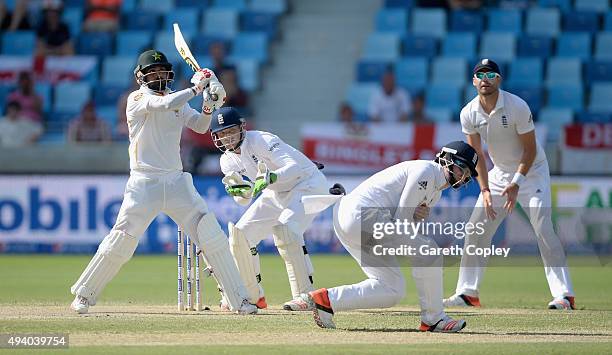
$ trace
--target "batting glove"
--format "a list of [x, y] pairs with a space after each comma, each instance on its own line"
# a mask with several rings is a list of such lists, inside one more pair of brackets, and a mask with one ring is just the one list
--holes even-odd
[[277, 175], [273, 172], [269, 171], [265, 163], [261, 162], [258, 165], [258, 174], [255, 181], [253, 192], [253, 196], [256, 197], [267, 187], [277, 181]]
[[194, 86], [197, 92], [199, 93], [203, 92], [213, 78], [216, 79], [216, 77], [213, 71], [207, 68], [205, 68], [197, 71], [192, 77], [190, 81]]
[[222, 107], [226, 100], [226, 93], [224, 88], [222, 84], [216, 79], [211, 80], [208, 87], [204, 90], [203, 95], [203, 105], [202, 110], [204, 114], [209, 115], [216, 109]]

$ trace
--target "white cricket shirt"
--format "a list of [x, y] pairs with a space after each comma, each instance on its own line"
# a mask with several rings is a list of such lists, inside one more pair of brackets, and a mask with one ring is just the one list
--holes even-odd
[[[503, 90], [499, 90], [499, 96], [495, 107], [488, 116], [484, 111], [477, 96], [462, 109], [460, 117], [463, 133], [468, 135], [478, 133], [487, 145], [489, 154], [495, 166], [505, 172], [514, 173], [518, 168], [524, 149], [519, 139], [519, 135], [535, 130], [531, 112], [526, 102], [519, 97]], [[540, 144], [536, 140], [536, 156], [533, 163], [534, 166], [546, 160], [546, 156]]]

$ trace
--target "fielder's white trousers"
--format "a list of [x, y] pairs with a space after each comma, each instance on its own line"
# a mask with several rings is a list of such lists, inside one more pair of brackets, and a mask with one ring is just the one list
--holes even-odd
[[[362, 253], [361, 244], [361, 227], [362, 221], [361, 206], [358, 200], [349, 194], [340, 200], [334, 207], [334, 229], [340, 241], [350, 254], [359, 262], [362, 269], [368, 278], [362, 282], [350, 285], [345, 285], [328, 289], [329, 300], [334, 311], [375, 308], [384, 308], [391, 307], [399, 303], [405, 295], [405, 280], [398, 263], [389, 256], [381, 256], [376, 262], [366, 261]], [[443, 295], [442, 272], [442, 257], [436, 257], [429, 262], [429, 266], [412, 267], [412, 273], [419, 295], [422, 321], [430, 325], [434, 324], [444, 317], [442, 299]], [[420, 238], [414, 243], [428, 243], [431, 242]], [[417, 265], [425, 265], [422, 261]]]
[[[519, 190], [518, 202], [528, 215], [537, 237], [537, 241], [543, 262], [546, 276], [552, 296], [558, 298], [574, 295], [564, 249], [558, 236], [554, 230], [551, 215], [551, 203], [550, 176], [547, 161], [531, 168]], [[488, 173], [489, 187], [491, 191], [493, 206], [498, 216], [493, 222], [487, 219], [481, 194], [478, 199], [470, 219], [472, 223], [486, 221], [483, 235], [467, 234], [464, 246], [473, 245], [486, 248], [490, 246], [492, 238], [506, 214], [502, 207], [507, 198], [500, 193], [509, 185], [515, 172], [505, 172], [495, 167]], [[462, 257], [456, 293], [477, 297], [487, 260], [485, 258], [464, 253]]]

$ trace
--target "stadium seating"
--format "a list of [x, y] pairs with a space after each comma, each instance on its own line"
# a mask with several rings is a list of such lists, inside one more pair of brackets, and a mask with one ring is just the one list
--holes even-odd
[[561, 108], [556, 108], [546, 107], [541, 109], [537, 117], [538, 122], [546, 124], [547, 130], [547, 138], [550, 140], [557, 140], [559, 137], [564, 125], [569, 124], [573, 122], [573, 112], [571, 109]]
[[590, 58], [591, 54], [591, 46], [592, 46], [590, 34], [582, 32], [570, 32], [561, 34], [561, 35], [557, 41], [557, 56], [578, 58], [582, 60], [586, 60]]
[[601, 112], [612, 113], [612, 83], [608, 82], [604, 83], [595, 83], [592, 85], [592, 89], [590, 97], [589, 110], [593, 112]]
[[240, 22], [242, 31], [249, 32], [261, 32], [266, 33], [269, 40], [274, 39], [276, 36], [278, 29], [278, 22], [277, 15], [271, 13], [265, 12], [246, 11], [246, 12], [241, 13], [241, 18]]
[[470, 32], [479, 33], [483, 31], [484, 23], [483, 18], [480, 12], [476, 11], [453, 11], [451, 14], [450, 31], [463, 32]]
[[456, 87], [461, 87], [469, 76], [467, 69], [467, 63], [465, 59], [455, 58], [440, 57], [435, 59], [432, 65], [432, 75], [431, 79], [434, 84], [444, 84]]
[[416, 58], [403, 58], [397, 62], [394, 67], [397, 85], [398, 85], [410, 91], [420, 90], [426, 85], [428, 78], [428, 61], [424, 58]]
[[503, 62], [514, 60], [515, 55], [516, 40], [514, 35], [510, 33], [503, 33], [487, 32], [482, 35], [481, 44], [480, 56], [484, 58], [489, 58], [496, 61]]
[[251, 32], [249, 33], [241, 33], [237, 35], [233, 41], [232, 49], [231, 53], [233, 57], [238, 57], [244, 59], [250, 59], [255, 60], [261, 64], [265, 64], [268, 60], [268, 41], [266, 33], [259, 33]]
[[353, 84], [349, 87], [346, 98], [347, 102], [351, 105], [356, 114], [367, 115], [370, 98], [375, 91], [378, 87], [378, 84], [367, 83], [365, 84]]
[[369, 35], [366, 41], [364, 51], [362, 58], [370, 60], [393, 61], [399, 58], [399, 38], [397, 34], [383, 33], [374, 33]]
[[203, 29], [204, 34], [220, 37], [226, 39], [231, 39], [235, 37], [239, 30], [239, 22], [238, 11], [230, 8], [212, 8], [207, 10], [204, 16]]
[[608, 10], [610, 5], [608, 0], [575, 0], [575, 10], [588, 11], [604, 12]]
[[477, 45], [476, 34], [467, 32], [454, 32], [448, 34], [443, 41], [442, 48], [442, 55], [448, 57], [456, 57], [471, 60], [475, 57]]
[[386, 9], [382, 9], [376, 14], [375, 27], [376, 32], [387, 32], [396, 33], [402, 35], [407, 31], [408, 17], [408, 12], [396, 9], [392, 10]]
[[446, 34], [446, 24], [447, 20], [446, 13], [443, 9], [431, 8], [415, 8], [412, 14], [412, 25], [411, 29], [414, 34], [421, 35], [428, 35], [440, 38]]
[[251, 0], [249, 4], [249, 9], [253, 11], [259, 11], [273, 14], [277, 15], [285, 13], [287, 10], [287, 0]]
[[509, 71], [505, 83], [511, 86], [534, 87], [539, 87], [542, 83], [544, 77], [544, 73], [542, 61], [538, 58], [520, 57], [509, 63]]
[[102, 68], [101, 83], [109, 85], [117, 85], [127, 87], [134, 79], [133, 71], [136, 63], [136, 59], [132, 57], [118, 56], [106, 57], [102, 64]]
[[387, 62], [375, 61], [360, 61], [357, 65], [357, 80], [360, 82], [379, 82], [385, 71], [388, 69], [389, 65]]
[[528, 10], [527, 9], [526, 20], [526, 33], [533, 35], [550, 36], [554, 37], [558, 35], [560, 31], [560, 11], [556, 8], [533, 8]]
[[491, 32], [499, 32], [517, 34], [521, 33], [522, 27], [522, 16], [520, 11], [515, 9], [490, 9], [487, 15], [488, 21], [487, 20], [488, 25], [487, 30]]
[[113, 36], [111, 33], [101, 32], [84, 32], [79, 35], [77, 42], [76, 49], [79, 54], [92, 55], [102, 56], [111, 55], [113, 51]]
[[116, 55], [131, 55], [135, 56], [137, 55], [146, 49], [151, 47], [152, 41], [152, 37], [149, 31], [121, 31], [117, 34], [116, 41]]
[[163, 17], [164, 23], [163, 30], [172, 31], [173, 23], [178, 23], [180, 26], [182, 32], [196, 33], [199, 28], [199, 20], [200, 12], [195, 8], [177, 8], [165, 13], [164, 18]]
[[453, 111], [459, 111], [462, 100], [461, 95], [461, 89], [453, 86], [450, 86], [444, 83], [434, 84], [427, 86], [425, 97], [426, 107], [431, 108], [441, 108]]
[[25, 31], [16, 31], [14, 32], [7, 32], [2, 34], [2, 53], [8, 55], [30, 55], [34, 52], [35, 44], [35, 35], [33, 32]]
[[548, 60], [546, 83], [549, 87], [557, 85], [581, 85], [582, 81], [582, 68], [580, 59], [555, 57]]
[[61, 82], [55, 86], [55, 93], [53, 109], [55, 115], [61, 114], [74, 115], [81, 111], [83, 105], [91, 98], [91, 84], [84, 82]]
[[425, 35], [416, 35], [410, 34], [405, 36], [402, 42], [402, 54], [405, 56], [414, 56], [433, 57], [437, 55], [437, 39], [431, 36]]
[[563, 14], [563, 30], [570, 32], [588, 32], [592, 34], [596, 33], [599, 29], [599, 17], [597, 13], [593, 12], [571, 12]]
[[547, 58], [553, 55], [553, 43], [552, 39], [548, 37], [527, 35], [523, 35], [519, 40], [518, 49], [518, 56], [531, 57], [539, 57], [543, 59]]
[[583, 99], [583, 91], [581, 85], [567, 85], [565, 86], [554, 86], [549, 88], [548, 95], [548, 103], [550, 107], [559, 108], [564, 108], [571, 109], [575, 111], [582, 110], [584, 106]]
[[612, 60], [612, 32], [601, 32], [596, 36], [595, 50], [594, 57], [599, 60]]

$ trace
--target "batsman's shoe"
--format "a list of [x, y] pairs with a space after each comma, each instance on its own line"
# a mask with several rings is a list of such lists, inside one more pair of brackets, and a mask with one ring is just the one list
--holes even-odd
[[419, 330], [423, 332], [432, 332], [453, 333], [458, 332], [463, 329], [466, 325], [466, 321], [461, 319], [456, 321], [448, 316], [444, 316], [446, 317], [432, 325], [428, 325], [422, 321]]
[[248, 300], [244, 299], [240, 307], [236, 312], [237, 314], [244, 315], [255, 314], [259, 311], [258, 310], [257, 306], [248, 302]]
[[566, 296], [562, 298], [556, 298], [551, 301], [548, 305], [548, 309], [574, 310], [575, 308], [575, 301], [573, 296]]
[[443, 300], [443, 307], [481, 307], [481, 305], [478, 297], [470, 296], [463, 294], [456, 294]]
[[300, 297], [297, 298], [289, 301], [283, 304], [283, 309], [287, 311], [311, 311], [312, 309], [311, 305]]
[[88, 312], [89, 306], [90, 306], [88, 301], [87, 298], [77, 295], [71, 304], [70, 308], [80, 314], [87, 314]]
[[264, 309], [268, 307], [265, 297], [260, 297], [256, 304], [255, 304], [258, 309]]
[[314, 321], [319, 327], [332, 329], [336, 327], [333, 321], [333, 311], [328, 296], [327, 289], [323, 288], [318, 290], [310, 292], [307, 294], [301, 294], [300, 297], [303, 301], [307, 303], [309, 308], [312, 309]]

